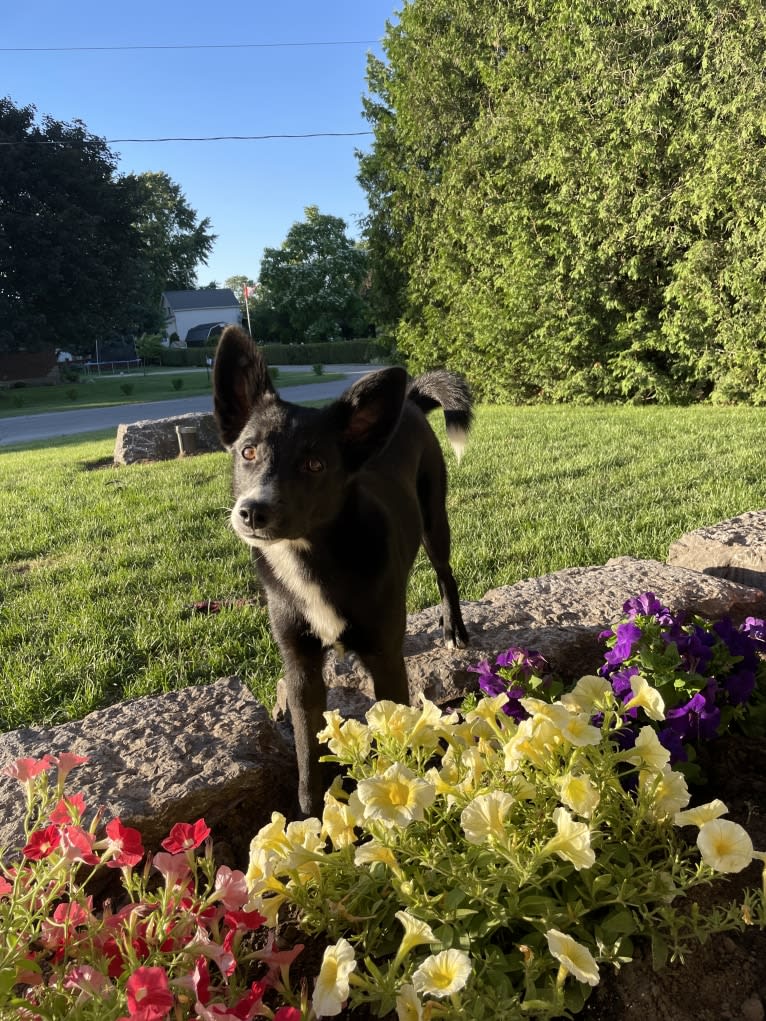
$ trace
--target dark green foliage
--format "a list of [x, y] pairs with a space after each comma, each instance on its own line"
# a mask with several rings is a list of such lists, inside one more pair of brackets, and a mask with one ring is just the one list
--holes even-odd
[[320, 213], [316, 205], [305, 208], [306, 219], [292, 225], [280, 249], [266, 248], [261, 265], [257, 295], [250, 303], [250, 318], [253, 337], [258, 341], [288, 341], [318, 342], [352, 338], [370, 332], [371, 314], [364, 294], [367, 271], [367, 255], [365, 249], [346, 236], [346, 224], [341, 218]]
[[165, 174], [118, 175], [116, 155], [79, 120], [66, 124], [47, 116], [36, 124], [34, 106], [18, 107], [8, 97], [0, 102], [0, 352], [58, 347], [76, 354], [90, 355], [97, 340], [108, 341], [164, 328], [164, 319], [160, 311], [160, 292], [169, 287], [193, 287], [194, 268], [209, 253], [213, 240], [207, 219], [198, 222], [179, 189]]
[[366, 224], [377, 308], [388, 308], [389, 322], [398, 321], [396, 340], [414, 371], [441, 363], [467, 373], [479, 395], [497, 401], [628, 399], [639, 401], [740, 400], [766, 404], [766, 131], [765, 20], [761, 3], [745, 0], [713, 4], [699, 0], [612, 0], [599, 4], [560, 0], [498, 4], [491, 0], [411, 0], [386, 35], [387, 65], [371, 59], [367, 111], [376, 133], [373, 151], [361, 159], [360, 181], [368, 192], [371, 212]]
[[313, 365], [319, 363], [326, 365], [349, 363], [365, 363], [375, 360], [385, 360], [388, 354], [388, 349], [373, 340], [350, 340], [321, 343], [295, 344], [268, 343], [260, 346], [269, 365]]

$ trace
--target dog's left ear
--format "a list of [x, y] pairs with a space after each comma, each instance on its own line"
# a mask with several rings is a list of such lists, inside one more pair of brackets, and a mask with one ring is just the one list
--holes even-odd
[[213, 375], [214, 412], [220, 435], [226, 445], [231, 445], [237, 439], [257, 404], [267, 396], [275, 397], [276, 393], [272, 385], [265, 360], [252, 338], [240, 327], [229, 325], [223, 332], [216, 350]]
[[362, 378], [345, 392], [327, 409], [327, 413], [334, 422], [340, 433], [340, 442], [346, 466], [349, 470], [356, 470], [369, 458], [383, 449], [390, 438], [400, 418], [405, 397], [407, 384], [407, 373], [403, 368], [395, 367], [378, 371]]

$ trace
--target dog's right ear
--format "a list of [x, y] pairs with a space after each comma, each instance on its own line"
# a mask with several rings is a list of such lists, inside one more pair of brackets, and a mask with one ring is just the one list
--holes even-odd
[[267, 397], [277, 397], [272, 385], [264, 358], [255, 343], [247, 333], [239, 327], [230, 325], [223, 331], [215, 355], [213, 378], [214, 412], [219, 432], [223, 441], [227, 446], [232, 444], [240, 434], [257, 404]]

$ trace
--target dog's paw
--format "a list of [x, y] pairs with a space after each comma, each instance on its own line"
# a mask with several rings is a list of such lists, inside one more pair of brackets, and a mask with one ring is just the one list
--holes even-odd
[[445, 647], [448, 649], [465, 648], [470, 645], [470, 641], [468, 633], [464, 626], [459, 626], [455, 627], [445, 627], [443, 630]]

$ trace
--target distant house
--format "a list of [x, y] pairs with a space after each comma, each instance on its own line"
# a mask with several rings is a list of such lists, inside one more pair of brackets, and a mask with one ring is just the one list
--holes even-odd
[[[175, 332], [184, 341], [199, 345], [205, 341], [215, 329], [232, 323], [239, 325], [241, 321], [241, 312], [239, 303], [231, 288], [216, 289], [168, 291], [162, 293], [162, 306], [166, 319], [166, 332], [168, 336]], [[193, 330], [197, 330], [190, 338], [189, 333]]]

